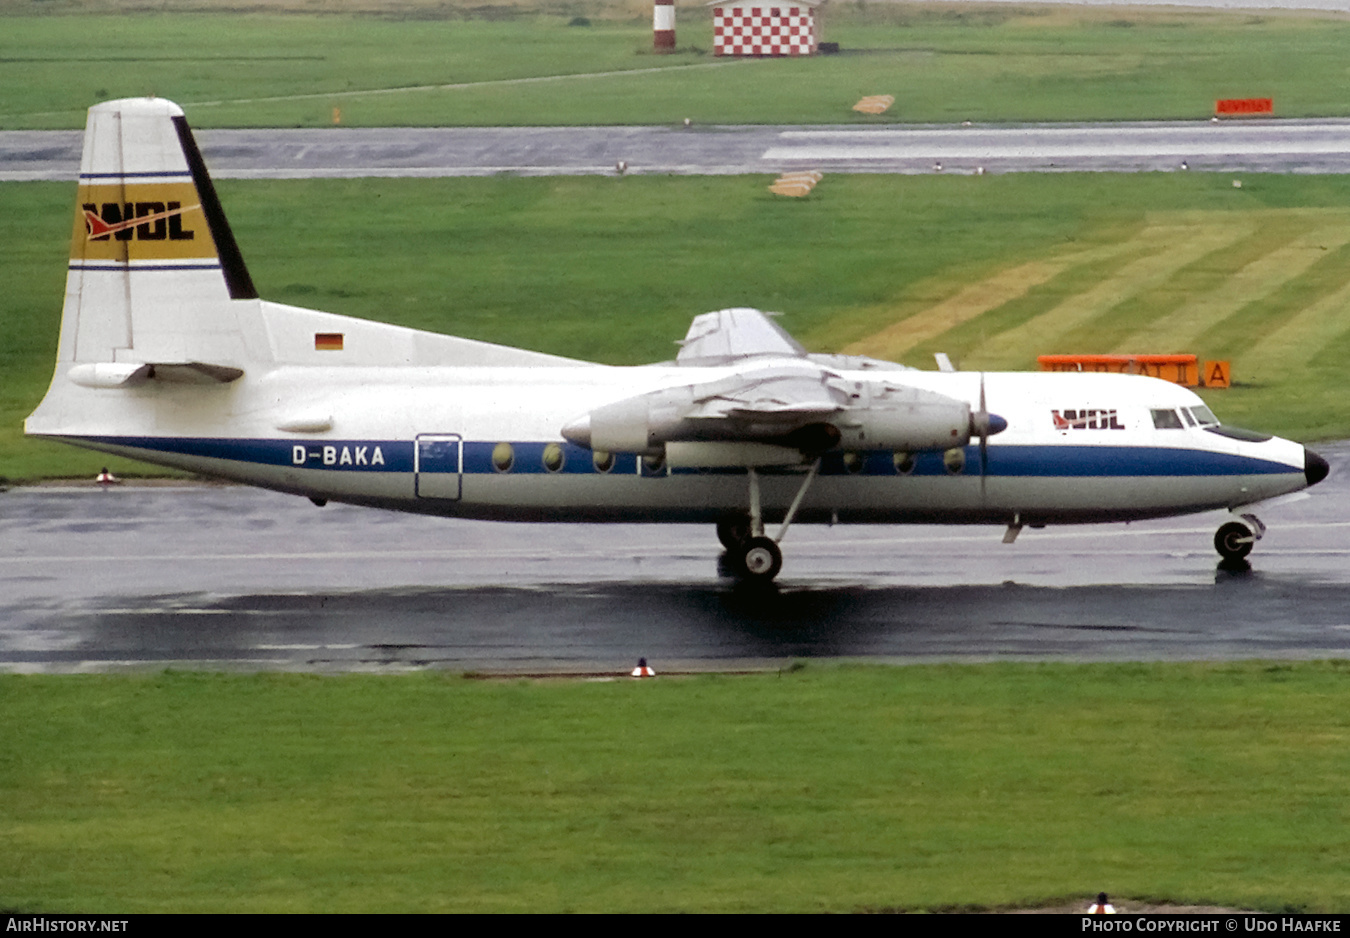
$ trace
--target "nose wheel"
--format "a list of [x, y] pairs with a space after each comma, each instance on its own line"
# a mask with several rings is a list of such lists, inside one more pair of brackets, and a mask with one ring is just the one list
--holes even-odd
[[1265, 525], [1253, 515], [1244, 514], [1241, 521], [1231, 521], [1221, 526], [1215, 534], [1214, 544], [1217, 551], [1225, 561], [1235, 561], [1242, 560], [1250, 554], [1256, 541], [1260, 539], [1265, 532]]
[[1217, 552], [1226, 560], [1232, 561], [1245, 558], [1253, 548], [1255, 539], [1252, 531], [1245, 525], [1239, 522], [1230, 522], [1221, 526], [1216, 533], [1214, 542]]

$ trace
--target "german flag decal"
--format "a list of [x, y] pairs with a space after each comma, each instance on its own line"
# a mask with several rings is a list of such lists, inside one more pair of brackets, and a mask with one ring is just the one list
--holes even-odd
[[344, 333], [315, 333], [314, 346], [316, 351], [341, 351], [344, 347]]

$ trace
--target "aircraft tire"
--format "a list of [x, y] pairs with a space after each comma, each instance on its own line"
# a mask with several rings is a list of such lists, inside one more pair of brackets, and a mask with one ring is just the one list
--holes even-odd
[[782, 555], [777, 543], [766, 537], [754, 537], [745, 542], [737, 551], [738, 567], [747, 581], [769, 583], [776, 577], [782, 567]]
[[1238, 522], [1228, 522], [1221, 526], [1216, 533], [1214, 543], [1217, 552], [1226, 560], [1239, 560], [1244, 558], [1252, 551], [1254, 544], [1254, 532], [1245, 524]]
[[734, 553], [741, 549], [751, 538], [751, 529], [750, 518], [748, 514], [739, 514], [725, 517], [719, 520], [716, 525], [717, 536], [721, 544], [729, 551]]

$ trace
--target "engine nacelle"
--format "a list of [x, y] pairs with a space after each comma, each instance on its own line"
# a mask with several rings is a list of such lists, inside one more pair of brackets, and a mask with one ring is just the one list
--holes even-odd
[[[602, 451], [660, 455], [679, 420], [677, 403], [689, 404], [687, 389], [674, 389], [673, 395], [670, 391], [634, 396], [598, 408], [563, 429], [563, 436], [576, 444]], [[682, 402], [674, 402], [667, 399], [673, 396], [687, 398]]]
[[907, 388], [898, 390], [890, 389], [870, 406], [851, 408], [834, 423], [840, 431], [839, 447], [847, 450], [890, 449], [914, 452], [929, 450], [942, 450], [968, 445], [972, 431], [971, 408], [966, 402], [933, 392]]
[[[911, 452], [943, 450], [967, 445], [984, 425], [967, 402], [932, 391], [889, 383], [837, 383], [829, 389], [834, 401], [803, 395], [806, 405], [792, 407], [794, 381], [808, 392], [820, 390], [820, 379], [793, 373], [741, 376], [724, 384], [684, 385], [630, 397], [597, 408], [565, 427], [561, 433], [572, 443], [601, 451], [659, 455], [667, 443], [753, 443], [796, 449], [807, 455], [834, 450], [890, 449]], [[707, 402], [725, 400], [725, 410], [708, 413]]]
[[650, 454], [660, 450], [662, 441], [654, 440], [650, 420], [650, 399], [644, 394], [598, 408], [590, 413], [591, 448], [609, 452], [630, 452]]

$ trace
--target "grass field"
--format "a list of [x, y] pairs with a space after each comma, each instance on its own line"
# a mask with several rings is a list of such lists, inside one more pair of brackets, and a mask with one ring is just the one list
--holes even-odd
[[0, 677], [0, 908], [28, 911], [831, 911], [1028, 906], [1093, 895], [1250, 908], [1346, 911], [1350, 906], [1350, 848], [1343, 788], [1350, 761], [1346, 663], [828, 667], [741, 678], [708, 677], [619, 683], [475, 681], [444, 675], [322, 677], [167, 673], [155, 676]]
[[[952, 4], [837, 3], [825, 9], [825, 33], [845, 54], [807, 59], [737, 61], [712, 57], [711, 12], [700, 3], [679, 7], [677, 55], [652, 55], [649, 3], [502, 4], [495, 6], [393, 2], [338, 4], [338, 13], [314, 16], [302, 3], [257, 1], [242, 15], [225, 3], [168, 1], [136, 16], [121, 15], [124, 4], [70, 0], [0, 0], [0, 108], [0, 128], [81, 127], [87, 106], [108, 98], [155, 93], [186, 105], [196, 126], [325, 126], [337, 106], [346, 125], [624, 124], [631, 123], [844, 123], [1205, 118], [1218, 97], [1273, 97], [1281, 117], [1350, 115], [1343, 51], [1350, 46], [1350, 16], [1331, 14]], [[868, 118], [849, 109], [861, 95], [888, 93], [898, 100], [887, 114]]]
[[[669, 359], [694, 314], [744, 304], [782, 311], [784, 325], [813, 349], [865, 352], [931, 369], [933, 351], [946, 351], [965, 368], [1033, 370], [1037, 353], [1184, 352], [1233, 360], [1236, 388], [1205, 393], [1223, 419], [1306, 440], [1350, 437], [1350, 413], [1343, 405], [1350, 330], [1350, 181], [1340, 177], [1248, 177], [1241, 191], [1225, 176], [1176, 173], [945, 177], [831, 176], [802, 201], [771, 197], [764, 177], [599, 178], [221, 182], [222, 195], [258, 287], [269, 299], [622, 365]], [[51, 376], [67, 252], [70, 186], [26, 183], [0, 185], [0, 205], [10, 223], [0, 229], [1, 322], [7, 338], [0, 357], [0, 475], [14, 479], [95, 473], [104, 457], [21, 439], [21, 419], [37, 404]]]

